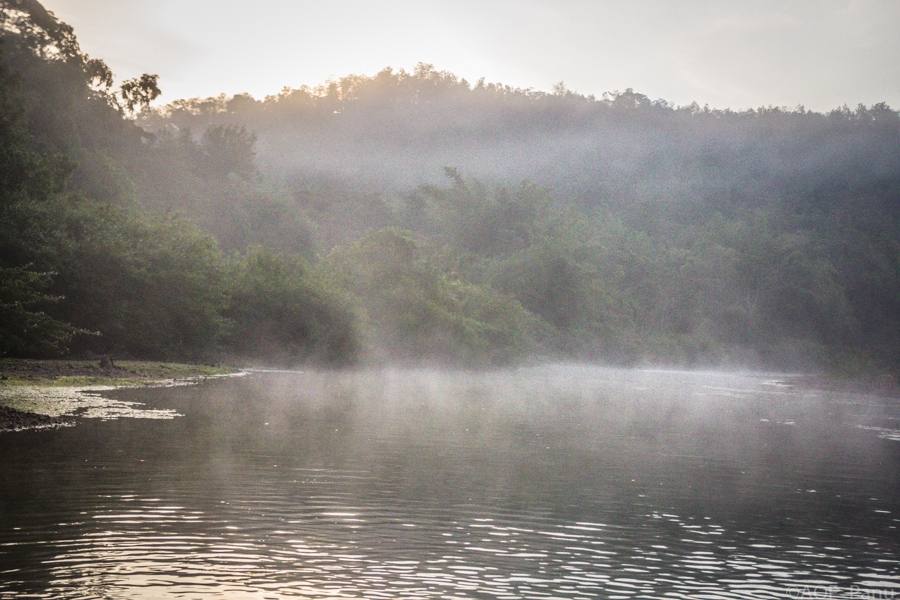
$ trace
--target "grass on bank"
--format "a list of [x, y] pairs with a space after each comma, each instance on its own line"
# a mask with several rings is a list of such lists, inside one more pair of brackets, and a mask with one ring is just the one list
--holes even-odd
[[11, 386], [57, 386], [64, 387], [101, 385], [108, 386], [138, 386], [161, 380], [182, 379], [232, 374], [236, 369], [226, 366], [147, 361], [133, 361], [127, 360], [115, 361], [113, 368], [101, 368], [99, 361], [54, 359], [46, 360], [0, 358], [0, 385]]

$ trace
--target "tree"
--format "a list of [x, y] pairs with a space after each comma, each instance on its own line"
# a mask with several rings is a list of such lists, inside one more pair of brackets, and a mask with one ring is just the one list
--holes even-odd
[[249, 179], [256, 173], [255, 160], [255, 148], [256, 136], [242, 126], [211, 126], [204, 132], [201, 145], [204, 153], [209, 174], [214, 177], [224, 177], [233, 174], [245, 179]]
[[359, 350], [359, 335], [355, 313], [347, 298], [316, 275], [302, 258], [278, 254], [256, 246], [234, 262], [231, 267], [228, 305], [224, 313], [231, 323], [226, 345], [230, 351], [240, 355], [260, 357], [289, 364], [305, 361], [332, 364], [348, 363], [355, 359]]
[[33, 271], [28, 267], [0, 267], [0, 320], [0, 356], [36, 356], [61, 355], [67, 351], [72, 340], [76, 335], [90, 333], [48, 315], [42, 308], [62, 300], [62, 297], [49, 294], [45, 291], [50, 287], [54, 273]]
[[535, 348], [540, 323], [514, 299], [489, 288], [466, 281], [439, 250], [409, 231], [390, 228], [373, 232], [354, 243], [335, 249], [320, 268], [341, 287], [356, 298], [368, 335], [368, 347], [373, 354], [383, 359], [414, 360], [432, 359], [480, 366], [505, 363], [520, 357]]
[[130, 115], [134, 115], [137, 109], [145, 110], [149, 107], [150, 103], [160, 95], [161, 91], [158, 85], [159, 75], [144, 74], [139, 77], [127, 80], [122, 83], [120, 87], [116, 104]]

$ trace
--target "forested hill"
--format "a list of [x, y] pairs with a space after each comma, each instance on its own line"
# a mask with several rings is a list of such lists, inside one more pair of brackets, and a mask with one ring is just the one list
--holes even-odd
[[462, 80], [428, 66], [346, 78], [315, 88], [290, 89], [262, 101], [243, 96], [181, 101], [150, 110], [163, 82], [148, 74], [117, 86], [105, 63], [82, 53], [73, 31], [32, 0], [0, 0], [0, 199], [0, 270], [0, 353], [15, 355], [100, 352], [146, 357], [241, 357], [262, 361], [431, 360], [482, 366], [539, 357], [638, 363], [894, 371], [900, 370], [900, 116], [886, 104], [818, 113], [771, 108], [742, 112], [670, 105], [629, 90], [597, 99], [558, 88], [544, 93]]
[[587, 203], [704, 199], [718, 204], [760, 202], [775, 195], [862, 194], [889, 183], [895, 184], [900, 160], [897, 150], [897, 113], [886, 105], [839, 107], [828, 113], [770, 107], [746, 111], [714, 110], [694, 104], [678, 107], [631, 90], [607, 93], [601, 98], [577, 94], [559, 84], [551, 94], [478, 81], [474, 84], [422, 63], [411, 72], [388, 68], [372, 76], [353, 75], [315, 87], [285, 88], [280, 94], [259, 100], [247, 95], [178, 100], [146, 116], [143, 122], [151, 131], [167, 125], [201, 132], [211, 125], [242, 125], [255, 132], [260, 163], [266, 171], [288, 175], [336, 175], [400, 190], [435, 180], [444, 166], [452, 166], [473, 177], [504, 181], [527, 179]]

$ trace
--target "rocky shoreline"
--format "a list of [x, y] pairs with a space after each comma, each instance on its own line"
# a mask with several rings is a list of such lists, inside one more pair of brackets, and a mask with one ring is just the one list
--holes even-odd
[[0, 405], [0, 432], [8, 432], [35, 429], [48, 429], [74, 425], [74, 419], [63, 417], [56, 417], [21, 411]]

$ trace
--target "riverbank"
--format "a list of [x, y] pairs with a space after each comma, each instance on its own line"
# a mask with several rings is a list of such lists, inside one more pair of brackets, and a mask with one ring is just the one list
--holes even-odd
[[116, 361], [111, 365], [101, 366], [100, 361], [66, 360], [0, 359], [0, 432], [52, 428], [74, 424], [71, 412], [72, 401], [87, 392], [107, 390], [126, 387], [151, 387], [197, 382], [209, 377], [216, 377], [238, 373], [237, 369], [226, 366], [143, 361]]

